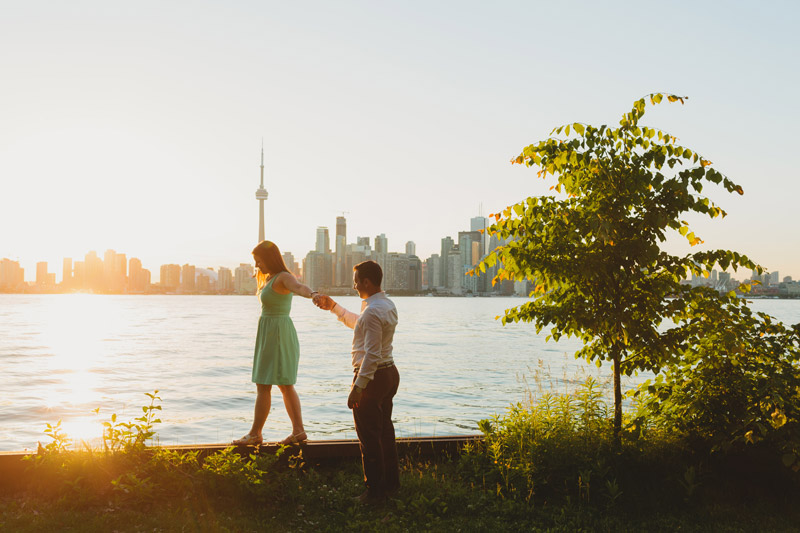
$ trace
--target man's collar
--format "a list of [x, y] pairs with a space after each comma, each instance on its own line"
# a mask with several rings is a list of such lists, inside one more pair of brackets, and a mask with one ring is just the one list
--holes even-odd
[[368, 302], [379, 299], [385, 299], [386, 295], [385, 291], [380, 291], [376, 293], [363, 300], [364, 302]]

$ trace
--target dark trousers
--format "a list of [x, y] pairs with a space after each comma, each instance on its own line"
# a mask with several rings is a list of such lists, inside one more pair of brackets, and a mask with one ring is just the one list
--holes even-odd
[[398, 390], [399, 380], [399, 373], [395, 365], [377, 370], [373, 378], [364, 390], [359, 404], [353, 408], [355, 427], [359, 441], [365, 481], [370, 495], [381, 496], [399, 488], [399, 468], [394, 429], [392, 419], [393, 398]]

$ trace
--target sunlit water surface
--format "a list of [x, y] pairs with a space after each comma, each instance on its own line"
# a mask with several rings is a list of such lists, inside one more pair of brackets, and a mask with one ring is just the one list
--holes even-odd
[[[164, 405], [157, 431], [161, 444], [223, 443], [248, 432], [256, 389], [250, 380], [254, 340], [260, 309], [255, 297], [229, 296], [0, 295], [0, 450], [34, 449], [38, 440], [49, 441], [42, 432], [46, 423], [61, 422], [71, 439], [98, 445], [102, 423], [115, 413], [125, 421], [141, 415], [146, 393], [158, 389]], [[608, 389], [610, 366], [597, 368], [571, 356], [580, 344], [573, 339], [545, 342], [546, 332], [537, 335], [531, 325], [515, 324], [504, 326], [494, 317], [526, 300], [509, 298], [394, 298], [399, 314], [393, 353], [402, 378], [393, 411], [398, 436], [476, 434], [478, 421], [504, 411], [509, 405], [549, 391], [570, 392], [589, 375], [598, 377]], [[352, 334], [329, 313], [318, 310], [307, 300], [295, 297], [292, 313], [302, 347], [297, 385], [306, 429], [311, 439], [356, 438], [346, 400], [352, 376], [349, 351]], [[265, 438], [276, 441], [291, 432], [279, 390], [274, 389], [272, 409], [264, 431]], [[789, 323], [800, 322], [800, 301], [760, 300], [751, 305]], [[354, 296], [336, 299], [350, 310], [359, 310], [360, 300]], [[624, 382], [627, 388], [648, 377], [640, 374]]]

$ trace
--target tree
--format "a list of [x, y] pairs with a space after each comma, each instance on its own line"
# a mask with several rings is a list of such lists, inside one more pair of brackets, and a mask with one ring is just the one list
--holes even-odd
[[707, 275], [714, 266], [763, 270], [743, 255], [725, 250], [692, 253], [679, 258], [660, 249], [669, 231], [678, 231], [693, 246], [702, 242], [680, 216], [691, 211], [715, 218], [726, 213], [701, 193], [707, 183], [719, 184], [727, 191], [743, 194], [742, 188], [711, 167], [711, 162], [679, 144], [673, 135], [640, 124], [648, 100], [652, 106], [664, 101], [684, 103], [685, 98], [657, 92], [635, 102], [631, 111], [623, 115], [619, 128], [572, 123], [554, 129], [550, 138], [528, 146], [512, 162], [538, 168], [539, 178], [555, 177], [556, 182], [551, 188], [558, 196], [531, 197], [493, 216], [496, 222], [487, 230], [497, 234], [508, 242], [487, 256], [476, 268], [482, 272], [500, 260], [502, 267], [493, 281], [532, 279], [536, 286], [531, 301], [506, 311], [502, 322], [534, 322], [537, 332], [549, 325], [551, 337], [556, 340], [565, 335], [580, 338], [585, 345], [574, 356], [601, 364], [605, 360], [613, 363], [614, 411], [614, 435], [617, 442], [622, 422], [620, 375], [644, 369], [656, 372], [677, 353], [677, 344], [687, 341], [659, 328], [670, 320], [678, 322], [692, 317], [698, 298], [711, 296], [681, 284], [690, 274]]

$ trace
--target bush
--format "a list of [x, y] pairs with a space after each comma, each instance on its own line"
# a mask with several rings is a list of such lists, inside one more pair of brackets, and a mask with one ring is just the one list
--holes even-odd
[[698, 340], [681, 348], [681, 357], [667, 366], [653, 383], [644, 383], [636, 393], [646, 406], [640, 418], [647, 419], [648, 423], [685, 434], [695, 447], [713, 452], [740, 453], [750, 450], [767, 451], [796, 472], [800, 469], [800, 324], [789, 328], [765, 314], [752, 312], [743, 301], [730, 298], [721, 300], [707, 300], [696, 318], [681, 326], [677, 334]]
[[495, 491], [497, 496], [543, 502], [555, 496], [589, 502], [593, 499], [592, 486], [599, 486], [614, 480], [608, 460], [612, 447], [612, 420], [609, 416], [609, 410], [594, 378], [588, 378], [578, 391], [572, 394], [546, 394], [536, 403], [512, 405], [504, 416], [496, 416], [490, 420], [482, 420], [479, 426], [485, 437], [485, 442], [468, 446], [464, 451], [461, 462], [463, 472], [486, 488]]

